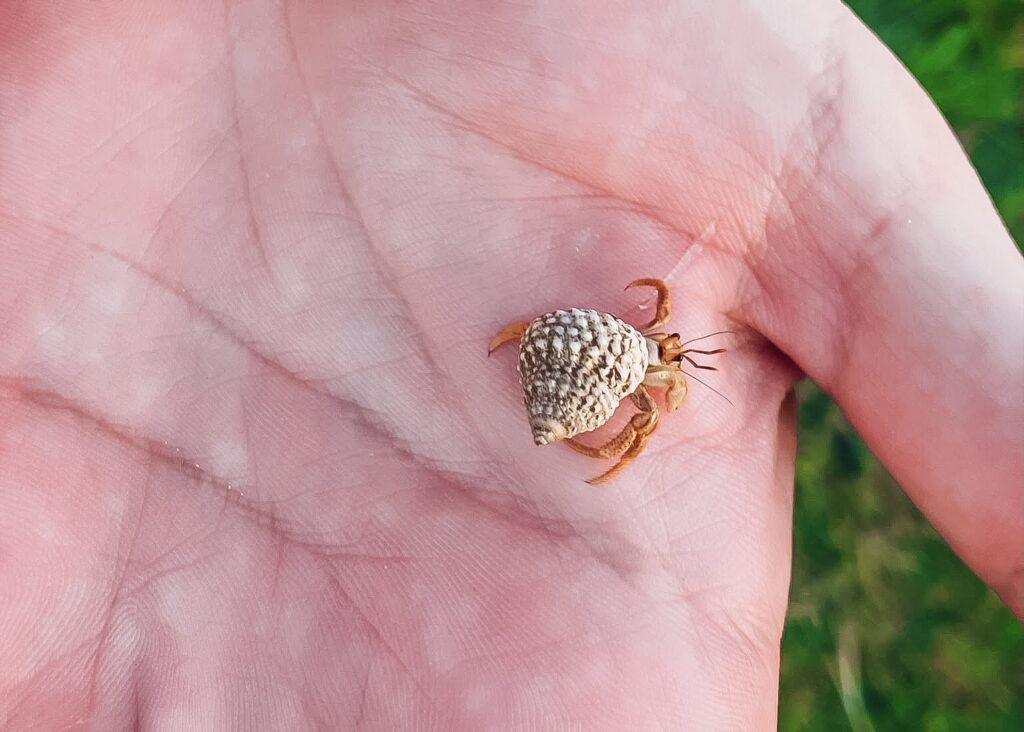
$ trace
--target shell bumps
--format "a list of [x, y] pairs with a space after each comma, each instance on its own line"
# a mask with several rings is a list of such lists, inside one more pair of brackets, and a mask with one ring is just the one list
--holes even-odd
[[566, 438], [598, 428], [610, 418], [623, 398], [635, 391], [644, 379], [650, 360], [647, 341], [638, 330], [612, 315], [591, 310], [574, 309], [553, 311], [531, 321], [522, 337], [518, 366], [534, 442], [539, 445]]

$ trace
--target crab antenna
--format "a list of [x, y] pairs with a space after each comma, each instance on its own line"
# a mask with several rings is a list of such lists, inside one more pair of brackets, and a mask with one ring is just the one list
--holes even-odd
[[726, 330], [722, 330], [689, 340], [680, 344], [681, 347], [684, 347], [689, 344], [695, 342], [718, 335], [727, 334], [736, 334], [736, 331]]
[[722, 353], [727, 351], [727, 349], [723, 348], [708, 351], [707, 350], [689, 349], [684, 351], [684, 353], [694, 353], [706, 355], [714, 355]]
[[725, 400], [731, 406], [736, 406], [726, 396], [703, 380], [693, 374], [686, 372], [682, 372], [687, 376], [695, 380], [700, 383]]

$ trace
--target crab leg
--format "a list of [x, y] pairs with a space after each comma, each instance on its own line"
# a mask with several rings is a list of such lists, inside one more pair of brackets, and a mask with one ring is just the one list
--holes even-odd
[[639, 434], [633, 443], [616, 464], [602, 474], [592, 479], [585, 481], [591, 485], [596, 485], [607, 481], [614, 477], [638, 456], [639, 456], [645, 447], [650, 434]]
[[577, 452], [588, 457], [598, 459], [608, 459], [619, 456], [627, 450], [635, 439], [637, 434], [636, 428], [632, 423], [639, 415], [635, 415], [617, 435], [601, 446], [593, 447], [582, 443], [573, 438], [563, 440], [567, 445]]
[[586, 482], [593, 485], [603, 482], [611, 478], [642, 452], [647, 440], [656, 429], [659, 422], [659, 416], [656, 404], [642, 384], [631, 396], [634, 403], [640, 411], [631, 418], [618, 435], [599, 447], [590, 447], [572, 439], [564, 441], [575, 451], [592, 458], [605, 459], [621, 456], [620, 460], [606, 472]]
[[600, 459], [606, 459], [617, 457], [626, 451], [641, 432], [652, 432], [658, 419], [658, 412], [655, 402], [641, 385], [630, 397], [640, 411], [631, 418], [617, 435], [600, 446], [594, 447], [586, 445], [572, 438], [564, 440], [567, 445], [577, 452], [591, 458]]
[[518, 321], [509, 324], [502, 328], [492, 340], [488, 348], [488, 356], [503, 344], [515, 340], [521, 340], [528, 326], [530, 321]]
[[639, 456], [647, 445], [647, 440], [657, 428], [657, 405], [642, 384], [632, 394], [634, 404], [642, 411], [633, 417], [628, 426], [633, 433], [633, 438], [625, 452], [618, 462], [596, 477], [586, 481], [592, 485], [596, 485], [612, 478]]
[[654, 319], [648, 324], [639, 329], [645, 334], [663, 325], [669, 320], [671, 312], [671, 299], [668, 287], [664, 281], [654, 278], [642, 278], [630, 282], [624, 289], [628, 289], [638, 286], [649, 286], [655, 288], [658, 294]]

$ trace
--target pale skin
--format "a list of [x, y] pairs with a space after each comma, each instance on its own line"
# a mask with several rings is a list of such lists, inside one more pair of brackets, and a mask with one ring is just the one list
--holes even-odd
[[[181, 3], [135, 2], [0, 3], [0, 561], [0, 720], [10, 729], [400, 729], [775, 730], [780, 644], [789, 586], [796, 380], [806, 373], [833, 394], [868, 443], [959, 556], [1020, 615], [1024, 610], [1024, 264], [952, 134], [920, 88], [840, 2], [615, 2]], [[487, 358], [484, 346], [503, 322], [570, 303], [590, 304], [642, 324], [651, 302], [621, 286], [639, 276], [664, 278], [676, 298], [671, 330], [689, 335], [736, 329], [713, 383], [734, 406], [697, 385], [630, 468], [600, 487], [582, 485], [595, 461], [567, 450], [536, 448], [525, 428], [511, 350]]]

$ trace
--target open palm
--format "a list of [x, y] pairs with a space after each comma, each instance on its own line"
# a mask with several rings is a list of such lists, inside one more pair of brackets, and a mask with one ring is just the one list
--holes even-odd
[[[834, 393], [869, 442], [960, 554], [1020, 613], [1024, 509], [1021, 485], [1022, 262], [942, 121], [907, 75], [839, 4], [821, 3], [652, 3], [644, 11], [589, 2], [486, 4], [466, 2], [339, 3], [83, 3], [71, 10], [4, 2], [0, 27], [0, 694], [0, 718], [9, 728], [316, 729], [773, 729], [788, 579], [795, 422], [791, 385], [803, 369]], [[643, 456], [607, 486], [582, 482], [608, 467], [558, 446], [534, 447], [521, 402], [511, 347], [487, 359], [487, 343], [502, 324], [558, 307], [595, 307], [640, 324], [650, 318], [651, 297], [623, 285], [647, 276], [667, 279], [676, 299], [671, 329], [687, 337], [733, 329], [709, 383], [729, 401], [692, 382], [687, 403], [664, 421]]]

